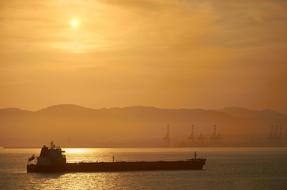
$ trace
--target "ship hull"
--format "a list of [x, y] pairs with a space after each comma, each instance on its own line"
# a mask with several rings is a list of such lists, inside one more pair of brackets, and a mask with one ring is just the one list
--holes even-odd
[[202, 170], [205, 163], [207, 159], [190, 159], [192, 160], [180, 161], [167, 161], [145, 162], [102, 162], [82, 163], [84, 162], [78, 163], [67, 163], [63, 165], [44, 166], [31, 164], [27, 166], [27, 172], [50, 173], [55, 173], [78, 172], [109, 172], [132, 171], [144, 171], [167, 170]]

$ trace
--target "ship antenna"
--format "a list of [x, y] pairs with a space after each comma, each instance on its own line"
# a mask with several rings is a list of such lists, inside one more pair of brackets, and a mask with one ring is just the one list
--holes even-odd
[[51, 149], [54, 149], [55, 147], [55, 145], [53, 141], [51, 141], [50, 145]]

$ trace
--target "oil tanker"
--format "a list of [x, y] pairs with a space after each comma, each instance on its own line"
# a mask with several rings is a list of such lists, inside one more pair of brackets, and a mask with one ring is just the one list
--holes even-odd
[[108, 162], [89, 162], [69, 163], [66, 161], [66, 157], [63, 150], [59, 147], [56, 147], [52, 142], [50, 147], [44, 145], [42, 148], [39, 156], [32, 155], [28, 160], [27, 167], [27, 172], [46, 173], [55, 173], [78, 172], [109, 172], [132, 171], [144, 171], [167, 170], [202, 170], [206, 162], [206, 159], [198, 158], [196, 156], [196, 151], [194, 154], [194, 158], [185, 160], [173, 161], [118, 161]]

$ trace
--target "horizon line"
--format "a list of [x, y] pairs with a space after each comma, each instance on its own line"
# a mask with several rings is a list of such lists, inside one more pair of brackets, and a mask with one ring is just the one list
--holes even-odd
[[61, 104], [54, 104], [40, 108], [36, 109], [29, 109], [18, 107], [0, 107], [0, 110], [9, 109], [14, 109], [32, 112], [37, 112], [43, 110], [44, 110], [55, 107], [64, 106], [78, 107], [79, 108], [94, 110], [111, 109], [116, 109], [133, 108], [137, 108], [135, 107], [142, 108], [151, 108], [156, 109], [175, 110], [194, 110], [213, 111], [218, 111], [226, 109], [242, 109], [250, 111], [268, 111], [275, 112], [283, 114], [287, 114], [287, 113], [279, 111], [269, 108], [258, 109], [250, 108], [239, 106], [226, 106], [219, 108], [212, 108], [194, 107], [195, 108], [189, 107], [180, 107], [176, 108], [166, 107], [162, 107], [146, 105], [138, 105], [122, 106], [104, 107], [100, 107], [96, 108], [94, 107], [84, 106], [77, 104], [68, 103], [65, 103]]

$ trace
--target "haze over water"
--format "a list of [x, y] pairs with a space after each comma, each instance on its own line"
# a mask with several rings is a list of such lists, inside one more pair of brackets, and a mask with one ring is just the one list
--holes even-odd
[[33, 153], [38, 154], [40, 149], [0, 149], [0, 189], [10, 190], [19, 189], [105, 189], [171, 189], [224, 189], [228, 190], [233, 189], [267, 189], [276, 189], [281, 190], [287, 188], [287, 148], [97, 148], [81, 149], [66, 149], [68, 162], [89, 161], [112, 161], [113, 154], [117, 160], [170, 160], [187, 159], [193, 156], [193, 152], [197, 151], [200, 157], [207, 157], [207, 163], [204, 170], [200, 171], [173, 171], [127, 172], [93, 173], [42, 174], [38, 174], [26, 173], [25, 169], [27, 158]]

